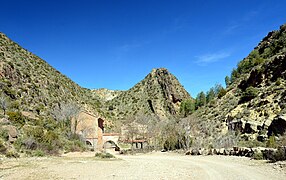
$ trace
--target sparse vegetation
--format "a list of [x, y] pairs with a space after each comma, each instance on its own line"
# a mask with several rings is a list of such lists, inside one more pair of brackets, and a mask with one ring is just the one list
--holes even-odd
[[8, 111], [10, 112], [7, 112], [8, 117], [9, 115], [9, 120], [13, 123], [19, 126], [23, 126], [26, 122], [26, 120], [24, 116], [23, 116], [21, 112], [14, 112]]
[[251, 86], [249, 87], [248, 87], [242, 95], [241, 98], [240, 102], [243, 103], [249, 101], [254, 98], [258, 96], [258, 90], [255, 88]]
[[254, 152], [253, 159], [258, 160], [263, 160], [263, 154], [260, 152], [256, 152], [255, 154]]
[[96, 158], [107, 159], [115, 158], [115, 156], [109, 153], [99, 153], [99, 152], [95, 154], [95, 156]]

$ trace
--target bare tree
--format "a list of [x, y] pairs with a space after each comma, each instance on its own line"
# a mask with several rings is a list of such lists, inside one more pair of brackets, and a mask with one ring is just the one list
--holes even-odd
[[73, 103], [61, 103], [57, 106], [56, 106], [52, 112], [53, 117], [58, 121], [62, 128], [66, 127], [67, 126], [72, 124], [72, 120], [74, 120], [73, 126], [73, 132], [76, 133], [76, 130], [78, 123], [79, 120], [78, 117], [77, 117], [80, 112], [81, 109], [77, 104]]
[[131, 149], [133, 152], [133, 143], [136, 137], [138, 132], [138, 128], [135, 123], [134, 117], [129, 117], [125, 119], [126, 127], [127, 135], [126, 137], [129, 143], [130, 141], [131, 145]]
[[191, 139], [190, 134], [191, 136], [191, 124], [190, 119], [186, 118], [182, 119], [181, 119], [179, 123], [180, 128], [179, 132], [181, 132], [181, 135], [179, 140], [181, 145], [182, 145], [185, 150], [188, 150], [190, 147]]
[[6, 111], [7, 110], [9, 103], [8, 105], [8, 101], [7, 98], [3, 95], [5, 94], [1, 94], [0, 99], [0, 106], [3, 111], [5, 117]]
[[230, 131], [226, 134], [225, 134], [218, 136], [214, 142], [214, 146], [218, 148], [229, 148], [237, 145], [239, 138], [239, 136], [235, 134], [235, 132]]

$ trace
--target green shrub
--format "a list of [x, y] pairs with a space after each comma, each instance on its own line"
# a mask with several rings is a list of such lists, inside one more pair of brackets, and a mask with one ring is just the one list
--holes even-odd
[[239, 74], [237, 70], [235, 69], [233, 69], [231, 73], [231, 76], [230, 80], [231, 78], [231, 83], [233, 83], [239, 76]]
[[8, 141], [9, 137], [8, 131], [5, 129], [0, 129], [0, 138], [5, 139], [3, 140]]
[[239, 146], [243, 147], [247, 147], [251, 148], [256, 147], [264, 147], [266, 146], [265, 143], [261, 142], [257, 140], [240, 140], [238, 144]]
[[281, 161], [286, 160], [286, 153], [284, 149], [285, 148], [279, 148], [278, 150], [274, 152], [273, 160], [272, 158], [271, 160], [275, 162], [277, 161]]
[[45, 142], [51, 144], [55, 141], [59, 139], [58, 134], [54, 133], [56, 132], [51, 131], [47, 131], [43, 137], [43, 142]]
[[40, 157], [44, 157], [45, 156], [45, 152], [41, 151], [43, 150], [38, 149], [36, 150], [32, 153], [32, 156]]
[[108, 159], [115, 158], [115, 156], [109, 153], [97, 153], [96, 152], [95, 157], [104, 159]]
[[276, 86], [280, 86], [282, 83], [282, 79], [280, 77], [276, 80], [275, 84]]
[[16, 91], [11, 89], [12, 88], [5, 87], [7, 88], [3, 88], [4, 93], [12, 99], [16, 99]]
[[15, 151], [13, 150], [9, 150], [7, 151], [5, 156], [9, 158], [13, 158], [11, 157], [17, 158], [21, 156]]
[[254, 98], [258, 96], [258, 90], [255, 88], [251, 86], [247, 88], [246, 87], [245, 93], [244, 91], [241, 97], [240, 102], [241, 103], [243, 103], [249, 101]]
[[20, 109], [20, 102], [18, 101], [13, 101], [12, 103], [11, 101], [10, 108], [13, 109]]
[[241, 61], [239, 63], [237, 67], [237, 69], [238, 73], [242, 74], [243, 73], [250, 72], [252, 68], [265, 62], [265, 59], [261, 58], [258, 53], [257, 50], [253, 50], [255, 51], [252, 51], [248, 57]]
[[69, 152], [84, 151], [86, 148], [85, 144], [82, 142], [78, 140], [74, 140], [72, 141], [67, 141], [64, 143], [64, 147], [65, 151]]
[[189, 99], [182, 101], [180, 107], [180, 113], [185, 117], [188, 115], [192, 114], [195, 110], [195, 103], [193, 99]]
[[32, 137], [39, 142], [43, 142], [44, 140], [44, 129], [43, 127], [35, 126], [33, 127], [27, 127], [25, 130], [28, 137]]
[[14, 147], [17, 151], [21, 151], [20, 150], [23, 144], [23, 138], [22, 137], [18, 137], [14, 143], [13, 142]]
[[275, 138], [275, 136], [273, 133], [269, 138], [267, 142], [266, 146], [272, 148], [276, 148], [277, 146]]
[[9, 118], [10, 121], [14, 124], [22, 126], [25, 124], [25, 117], [20, 113], [22, 112], [7, 112], [7, 114]]
[[220, 98], [224, 96], [227, 92], [223, 87], [221, 90], [220, 88], [220, 91], [218, 93], [218, 98]]
[[263, 160], [263, 153], [259, 152], [256, 152], [255, 154], [254, 152], [253, 159], [258, 160]]
[[0, 154], [4, 154], [5, 153], [7, 149], [3, 140], [1, 138], [0, 141]]

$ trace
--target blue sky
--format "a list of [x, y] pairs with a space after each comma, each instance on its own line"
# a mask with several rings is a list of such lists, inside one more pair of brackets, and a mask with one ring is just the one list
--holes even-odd
[[286, 22], [286, 15], [285, 11], [286, 1], [278, 0], [242, 0], [238, 1], [222, 0], [103, 0], [51, 0], [47, 1], [25, 0], [1, 1], [0, 22], [0, 31], [25, 48], [42, 58], [54, 67], [80, 85], [87, 88], [103, 88], [126, 90], [130, 88], [145, 77], [154, 68], [165, 67], [176, 76], [190, 94], [194, 97], [200, 91], [206, 91], [217, 83], [224, 84], [224, 77], [229, 74], [239, 61], [243, 59], [259, 42], [268, 32], [279, 28], [279, 26]]

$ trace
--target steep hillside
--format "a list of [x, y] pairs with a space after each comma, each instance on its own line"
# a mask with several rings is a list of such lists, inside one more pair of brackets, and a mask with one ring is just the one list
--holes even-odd
[[127, 91], [121, 92], [118, 96], [111, 100], [107, 102], [107, 107], [109, 111], [110, 116], [115, 119], [123, 119], [127, 117], [132, 116], [139, 114], [151, 115], [157, 117], [161, 119], [165, 119], [172, 116], [173, 117], [178, 114], [181, 101], [185, 99], [189, 99], [191, 97], [188, 93], [179, 82], [175, 76], [170, 73], [167, 69], [162, 68], [158, 69], [153, 69], [151, 73], [146, 76], [143, 80]]
[[236, 132], [240, 132], [245, 140], [256, 140], [263, 141], [273, 134], [278, 136], [284, 133], [286, 129], [286, 51], [286, 25], [282, 25], [279, 30], [270, 32], [248, 56], [239, 63], [236, 69], [234, 69], [231, 75], [231, 82], [227, 88], [227, 92], [226, 95], [207, 105], [207, 107], [199, 109], [196, 113], [196, 116], [211, 124], [215, 125], [216, 132], [225, 134], [231, 130], [235, 130]]
[[71, 80], [52, 67], [43, 60], [19, 46], [8, 38], [4, 34], [0, 33], [0, 84], [1, 90], [0, 95], [4, 96], [9, 102], [11, 110], [29, 111], [44, 116], [48, 115], [55, 105], [61, 102], [72, 102], [76, 103], [84, 108], [92, 110], [93, 109], [100, 106], [100, 102], [95, 96], [91, 94], [90, 90], [82, 88]]
[[8, 157], [18, 157], [20, 153], [25, 155], [42, 156], [46, 154], [57, 154], [63, 151], [71, 151], [84, 150], [86, 146], [80, 141], [81, 137], [72, 132], [72, 117], [76, 117], [80, 110], [84, 110], [96, 114], [101, 104], [96, 95], [92, 94], [90, 90], [81, 87], [46, 63], [46, 62], [35, 55], [22, 48], [7, 37], [0, 32], [0, 153]]

